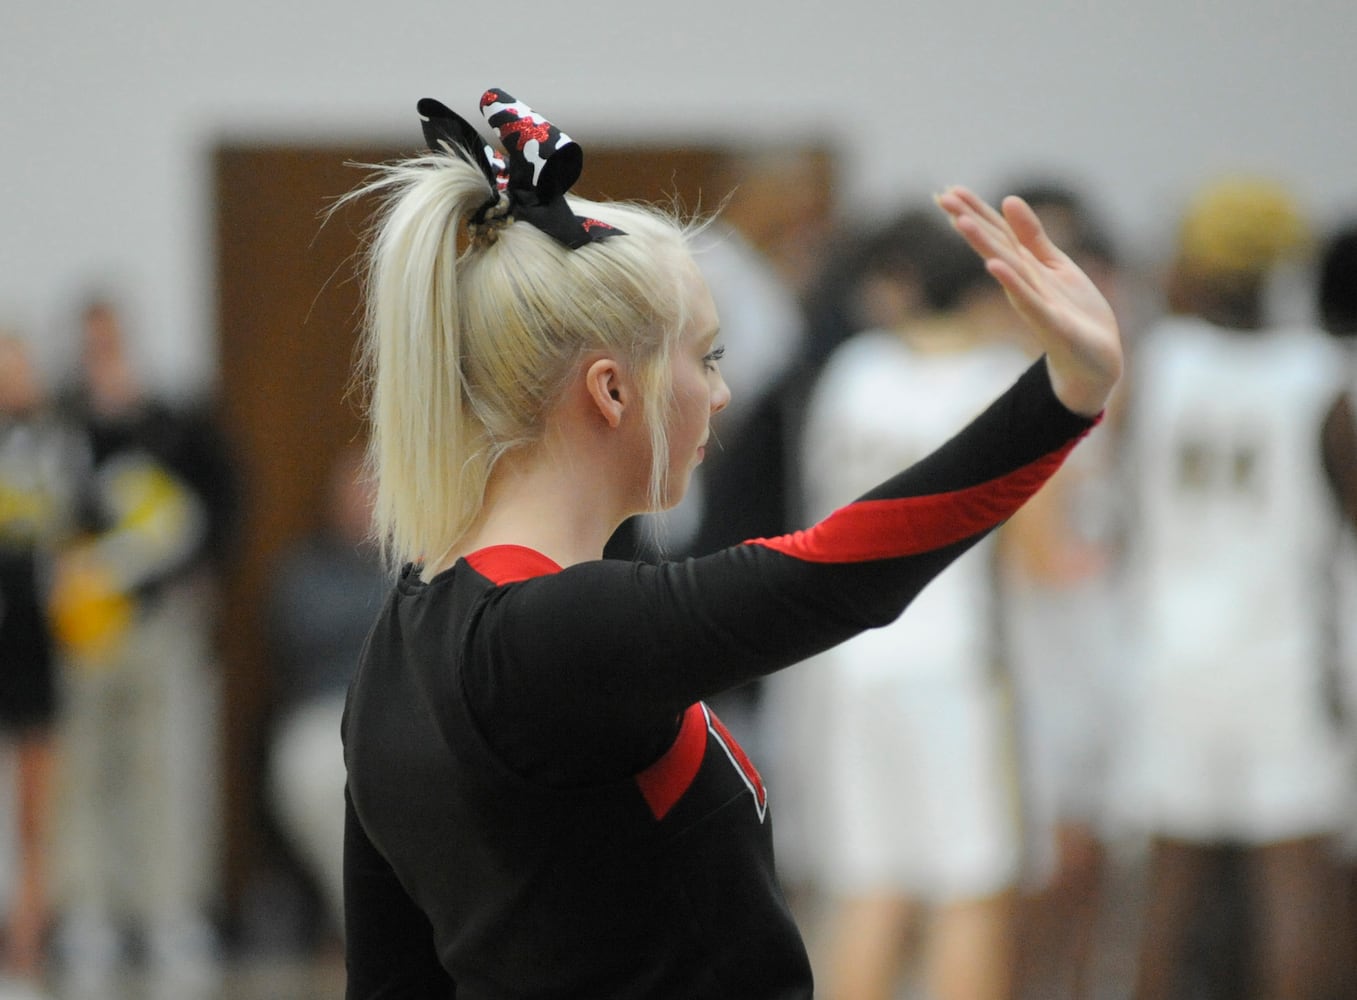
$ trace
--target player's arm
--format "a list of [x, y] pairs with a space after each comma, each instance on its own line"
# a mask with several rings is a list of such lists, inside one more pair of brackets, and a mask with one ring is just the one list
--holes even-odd
[[1322, 434], [1322, 451], [1325, 468], [1335, 495], [1348, 522], [1357, 529], [1357, 415], [1351, 395], [1345, 392], [1334, 402], [1324, 422]]

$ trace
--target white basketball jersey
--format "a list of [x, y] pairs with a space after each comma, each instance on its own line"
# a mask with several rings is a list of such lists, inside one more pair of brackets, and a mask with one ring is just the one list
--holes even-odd
[[1130, 555], [1138, 569], [1140, 627], [1147, 670], [1217, 672], [1229, 665], [1228, 684], [1254, 683], [1286, 673], [1313, 678], [1320, 657], [1319, 592], [1335, 513], [1320, 464], [1319, 429], [1342, 376], [1342, 355], [1327, 336], [1308, 329], [1232, 333], [1196, 319], [1172, 318], [1149, 331], [1131, 369], [1136, 399], [1129, 426], [1136, 515]]

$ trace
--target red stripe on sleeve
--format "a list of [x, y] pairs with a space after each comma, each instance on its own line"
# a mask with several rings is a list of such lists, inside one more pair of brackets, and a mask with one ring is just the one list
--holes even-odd
[[637, 775], [635, 780], [655, 819], [660, 821], [675, 806], [691, 785], [700, 770], [707, 743], [707, 726], [705, 713], [700, 702], [689, 707], [684, 714], [678, 735], [668, 751], [655, 762]]
[[935, 550], [961, 541], [1004, 521], [1038, 490], [1059, 467], [1077, 442], [1072, 440], [1062, 448], [997, 479], [968, 488], [944, 493], [894, 499], [858, 501], [840, 509], [807, 530], [769, 539], [752, 539], [748, 544], [760, 545], [804, 561], [820, 563], [848, 563], [909, 556]]

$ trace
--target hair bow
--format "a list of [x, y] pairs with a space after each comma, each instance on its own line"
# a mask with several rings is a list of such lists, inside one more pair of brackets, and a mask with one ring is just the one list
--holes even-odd
[[420, 99], [417, 106], [426, 142], [431, 149], [453, 153], [456, 147], [464, 150], [483, 172], [497, 193], [471, 217], [474, 224], [487, 222], [487, 214], [498, 205], [501, 193], [508, 197], [508, 215], [530, 223], [571, 250], [624, 232], [601, 221], [574, 215], [564, 196], [581, 174], [584, 153], [578, 144], [540, 115], [499, 88], [487, 89], [480, 101], [481, 111], [498, 135], [508, 157], [501, 157], [467, 121], [433, 98]]

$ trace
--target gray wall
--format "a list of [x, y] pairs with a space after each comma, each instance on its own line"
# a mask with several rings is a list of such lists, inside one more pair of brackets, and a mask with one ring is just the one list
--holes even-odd
[[[987, 188], [1027, 168], [1057, 167], [1095, 192], [1133, 250], [1152, 257], [1180, 199], [1197, 182], [1224, 168], [1266, 171], [1291, 183], [1320, 222], [1357, 208], [1357, 77], [1352, 70], [1357, 14], [1353, 0], [1157, 0], [1025, 4], [1004, 0], [845, 0], [823, 5], [727, 0], [478, 3], [345, 0], [204, 4], [150, 0], [105, 4], [9, 0], [0, 14], [0, 319], [35, 336], [49, 365], [61, 362], [68, 344], [73, 298], [94, 280], [126, 290], [158, 379], [185, 392], [210, 387], [214, 362], [208, 154], [221, 138], [416, 142], [415, 99], [429, 94], [471, 114], [481, 89], [496, 84], [536, 105], [581, 139], [721, 137], [789, 129], [831, 136], [844, 149], [850, 212], [862, 213], [957, 180]], [[527, 54], [536, 37], [549, 51]]]

